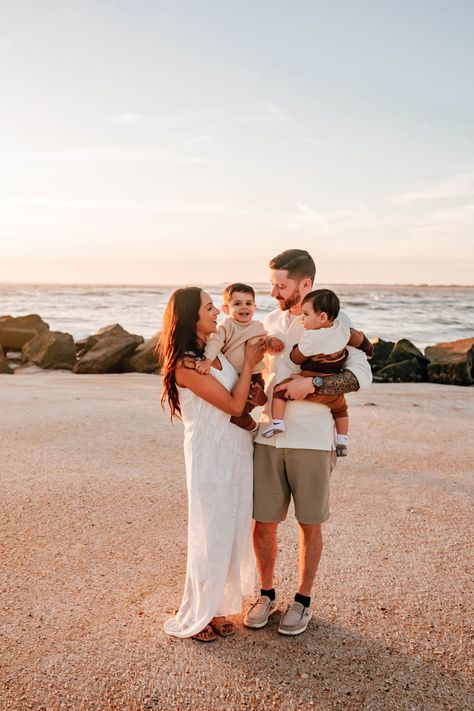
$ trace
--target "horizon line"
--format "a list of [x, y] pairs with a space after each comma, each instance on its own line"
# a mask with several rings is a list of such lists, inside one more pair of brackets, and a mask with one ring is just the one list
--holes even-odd
[[[106, 287], [110, 288], [121, 287], [157, 288], [196, 286], [196, 283], [189, 281], [183, 282], [161, 283], [112, 282], [83, 282], [79, 281], [65, 282], [29, 282], [7, 281], [0, 281], [0, 287], [4, 286], [31, 287], [73, 287], [77, 286], [88, 287]], [[329, 281], [327, 282], [317, 282], [318, 285], [325, 286], [337, 285], [340, 286], [390, 286], [394, 287], [399, 286], [426, 288], [437, 287], [474, 288], [474, 283], [468, 284], [449, 283], [407, 282], [345, 282]], [[203, 284], [217, 287], [227, 286], [227, 281], [216, 282], [204, 281]], [[255, 281], [249, 280], [248, 284], [254, 284], [270, 286], [268, 281]]]

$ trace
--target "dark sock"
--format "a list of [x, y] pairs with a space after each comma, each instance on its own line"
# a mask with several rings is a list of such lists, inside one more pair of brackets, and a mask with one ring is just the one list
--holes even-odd
[[261, 596], [265, 596], [269, 597], [271, 601], [274, 601], [275, 599], [275, 589], [273, 588], [268, 590], [262, 589], [260, 591]]
[[297, 593], [296, 594], [294, 598], [295, 601], [300, 603], [306, 608], [310, 607], [311, 601], [311, 597], [302, 595], [303, 594]]

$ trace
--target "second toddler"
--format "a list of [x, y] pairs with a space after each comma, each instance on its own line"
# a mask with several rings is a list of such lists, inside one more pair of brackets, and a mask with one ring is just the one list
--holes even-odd
[[[300, 366], [302, 374], [309, 377], [330, 375], [341, 372], [347, 359], [346, 345], [355, 347], [365, 352], [368, 357], [372, 356], [373, 346], [364, 334], [348, 326], [337, 318], [340, 308], [339, 298], [333, 291], [326, 289], [318, 289], [307, 294], [303, 300], [301, 318], [305, 331], [299, 342], [293, 347], [290, 356], [292, 362]], [[308, 399], [327, 405], [331, 410], [336, 425], [336, 456], [347, 456], [348, 427], [349, 421], [346, 401], [344, 395], [324, 395], [316, 394], [308, 396]], [[261, 433], [268, 438], [285, 430], [284, 417], [286, 405], [285, 391], [274, 392], [272, 403], [272, 423]], [[288, 382], [289, 378], [281, 382]]]

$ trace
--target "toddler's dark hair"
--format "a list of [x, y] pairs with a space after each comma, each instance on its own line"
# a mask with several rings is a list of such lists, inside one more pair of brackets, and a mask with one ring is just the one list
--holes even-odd
[[328, 289], [318, 289], [307, 294], [303, 299], [302, 304], [310, 302], [315, 312], [325, 312], [331, 321], [336, 319], [339, 313], [340, 307], [340, 301], [337, 295], [332, 291]]
[[234, 293], [250, 293], [255, 301], [255, 293], [254, 289], [250, 286], [246, 284], [242, 283], [233, 283], [226, 287], [224, 291], [223, 298], [223, 303], [227, 306], [230, 302]]

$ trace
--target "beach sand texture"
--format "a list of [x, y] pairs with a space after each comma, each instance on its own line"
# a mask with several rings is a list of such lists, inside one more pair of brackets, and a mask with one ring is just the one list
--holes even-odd
[[[473, 515], [471, 494], [473, 389], [426, 384], [379, 385], [349, 397], [351, 421], [350, 454], [333, 473], [331, 519], [324, 527], [325, 547], [315, 589], [314, 616], [305, 634], [291, 639], [277, 634], [278, 615], [261, 631], [240, 628], [237, 635], [208, 645], [166, 637], [162, 628], [164, 619], [179, 605], [184, 579], [186, 552], [186, 503], [181, 424], [172, 425], [159, 407], [160, 378], [137, 374], [78, 377], [66, 372], [47, 373], [29, 369], [13, 376], [0, 376], [1, 424], [0, 436], [2, 577], [1, 582], [1, 708], [14, 710], [141, 711], [147, 709], [337, 709], [459, 711], [473, 707], [469, 621], [472, 614], [470, 536]], [[292, 513], [280, 531], [280, 552], [276, 574], [278, 599], [291, 599], [297, 584], [297, 529]]]

